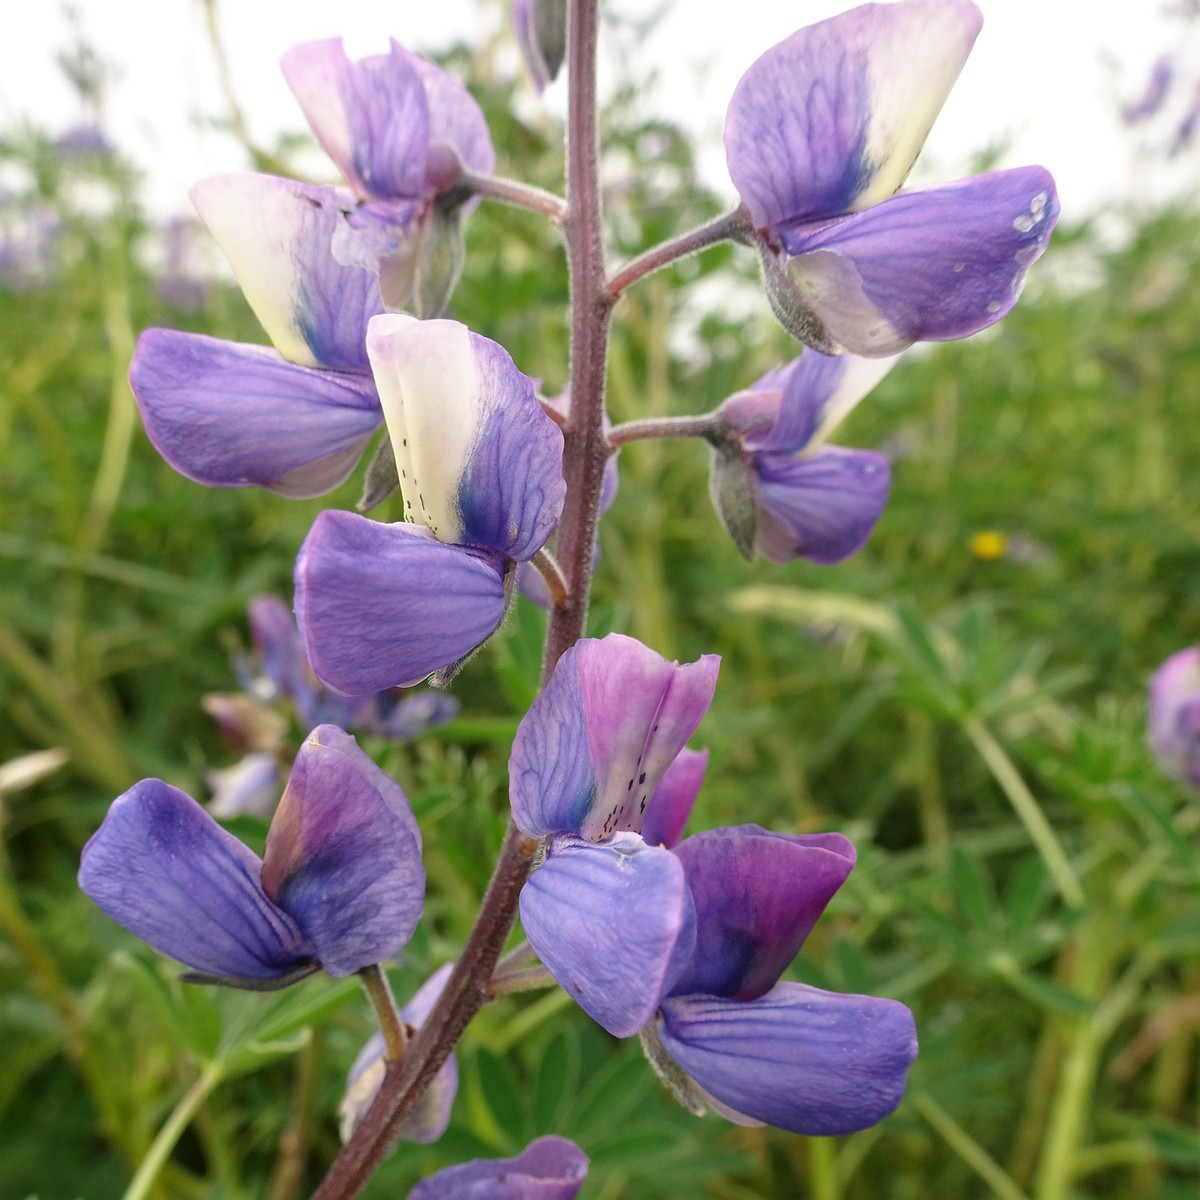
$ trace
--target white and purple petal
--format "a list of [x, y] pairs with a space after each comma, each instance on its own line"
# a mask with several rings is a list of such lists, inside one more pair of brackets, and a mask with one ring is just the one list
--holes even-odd
[[[386, 1072], [385, 1045], [382, 1033], [376, 1032], [367, 1041], [352, 1065], [347, 1079], [346, 1090], [338, 1108], [340, 1137], [343, 1143], [349, 1140], [379, 1091]], [[404, 1121], [396, 1135], [399, 1139], [420, 1143], [430, 1143], [438, 1140], [447, 1129], [458, 1083], [456, 1055], [450, 1053], [412, 1114]], [[453, 964], [448, 962], [432, 974], [401, 1010], [401, 1020], [414, 1029], [419, 1029], [448, 980]]]
[[754, 540], [760, 553], [770, 561], [784, 563], [800, 556], [823, 565], [839, 562], [860, 549], [868, 539], [886, 503], [890, 487], [890, 466], [885, 456], [874, 452], [824, 446], [814, 455], [797, 458], [781, 455], [755, 455], [758, 495], [758, 517]]
[[384, 310], [377, 274], [359, 266], [345, 265], [334, 257], [333, 245], [354, 203], [349, 195], [327, 185], [310, 185], [268, 175], [244, 172], [209, 177], [192, 186], [192, 202], [225, 254], [246, 298], [274, 345], [286, 359], [299, 365], [360, 372], [368, 371], [365, 343], [367, 321]]
[[649, 1022], [662, 998], [691, 958], [695, 935], [694, 908], [681, 863], [670, 850], [648, 846], [639, 835], [625, 833], [598, 844], [569, 837], [555, 839], [545, 861], [531, 875], [520, 895], [521, 922], [528, 941], [560, 985], [595, 1020], [616, 1037], [629, 1037]]
[[719, 665], [719, 656], [707, 655], [692, 664], [670, 662], [634, 639], [612, 633], [603, 639], [582, 639], [562, 656], [547, 687], [531, 706], [518, 729], [510, 762], [510, 793], [515, 823], [531, 837], [567, 831], [595, 841], [621, 830], [640, 831], [648, 803], [664, 773], [700, 723], [712, 699]]
[[773, 987], [856, 862], [853, 844], [839, 834], [785, 835], [748, 825], [717, 829], [693, 835], [675, 847], [696, 906], [697, 931], [695, 957], [673, 987], [676, 994], [701, 993], [744, 1001], [755, 999]]
[[531, 380], [519, 371], [503, 347], [449, 320], [420, 321], [394, 313], [374, 318], [369, 327], [367, 345], [394, 451], [407, 517], [425, 524], [440, 541], [488, 548], [518, 562], [530, 558], [545, 544], [558, 520], [566, 493], [562, 473], [562, 432], [542, 409]]
[[492, 556], [440, 543], [424, 527], [408, 524], [385, 525], [348, 512], [329, 510], [318, 515], [298, 555], [295, 572], [297, 618], [312, 669], [325, 684], [346, 695], [368, 695], [393, 686], [409, 686], [468, 657], [499, 626], [506, 608], [502, 563]]
[[738, 1114], [793, 1132], [821, 1136], [848, 1134], [867, 1128], [890, 1114], [901, 1101], [908, 1069], [918, 1050], [913, 1015], [904, 1005], [890, 999], [830, 993], [799, 984], [781, 983], [757, 1000], [741, 1002], [704, 995], [677, 996], [664, 1001], [657, 1033], [668, 1053], [704, 1091]]
[[587, 1174], [588, 1158], [574, 1143], [558, 1136], [545, 1136], [532, 1141], [521, 1154], [509, 1159], [478, 1159], [446, 1168], [422, 1181], [409, 1193], [408, 1200], [574, 1200]]
[[1053, 181], [1044, 168], [1033, 166], [986, 174], [931, 189], [901, 193], [864, 212], [823, 222], [790, 226], [780, 232], [787, 255], [786, 275], [799, 303], [813, 314], [832, 342], [856, 354], [874, 358], [894, 354], [917, 341], [963, 338], [994, 324], [1015, 305], [1029, 267], [1043, 253], [1060, 211]]
[[79, 874], [80, 888], [111, 918], [165, 954], [207, 975], [263, 981], [283, 977], [314, 961], [314, 949], [292, 917], [269, 900], [260, 883], [261, 862], [252, 851], [218, 825], [190, 796], [158, 779], [143, 780], [114, 801], [102, 825], [84, 847]]
[[349, 475], [382, 418], [370, 376], [310, 369], [290, 363], [266, 347], [233, 343], [195, 334], [151, 328], [140, 336], [130, 370], [130, 382], [148, 437], [165, 460], [187, 478], [212, 487], [264, 486], [292, 498], [307, 498], [332, 490]]
[[892, 194], [903, 183], [978, 34], [983, 19], [971, 0], [907, 0], [896, 4], [868, 4], [800, 30], [762, 55], [747, 71], [735, 89], [727, 112], [724, 137], [729, 173], [757, 228], [771, 231], [787, 221], [817, 218], [866, 208]]
[[267, 896], [294, 918], [314, 947], [324, 969], [337, 978], [394, 956], [409, 940], [423, 912], [425, 878], [415, 820], [400, 789], [357, 746], [352, 737], [331, 725], [316, 728], [301, 747], [268, 834], [263, 860], [262, 883]]

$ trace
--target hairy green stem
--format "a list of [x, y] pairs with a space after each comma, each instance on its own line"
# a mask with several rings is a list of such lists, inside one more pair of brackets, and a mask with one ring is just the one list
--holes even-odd
[[407, 1047], [408, 1038], [405, 1024], [399, 1012], [387, 977], [378, 963], [360, 969], [358, 973], [374, 1009], [385, 1041], [387, 1061], [398, 1062], [404, 1057]]
[[694, 229], [651, 248], [622, 267], [609, 281], [608, 290], [614, 301], [632, 284], [681, 259], [725, 241], [737, 240], [750, 232], [749, 218], [744, 206], [718, 217]]
[[475, 194], [546, 216], [554, 223], [561, 225], [566, 215], [567, 205], [563, 199], [545, 190], [516, 180], [473, 172], [461, 164], [455, 181], [458, 186]]
[[615, 447], [639, 440], [681, 438], [708, 438], [720, 429], [720, 423], [713, 413], [690, 417], [663, 417], [642, 419], [625, 422], [611, 429], [608, 436], [609, 445]]

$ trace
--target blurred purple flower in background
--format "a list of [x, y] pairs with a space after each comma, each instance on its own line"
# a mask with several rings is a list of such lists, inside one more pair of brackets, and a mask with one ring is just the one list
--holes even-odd
[[1152, 676], [1148, 686], [1147, 738], [1150, 749], [1165, 772], [1185, 784], [1200, 789], [1200, 648], [1191, 647], [1172, 654]]

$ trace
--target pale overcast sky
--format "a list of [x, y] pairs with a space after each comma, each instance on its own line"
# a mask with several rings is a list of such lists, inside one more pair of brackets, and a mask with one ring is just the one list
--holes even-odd
[[[1115, 115], [1122, 100], [1134, 98], [1159, 53], [1182, 45], [1183, 25], [1165, 14], [1170, 0], [977, 0], [985, 15], [984, 30], [927, 146], [919, 177], [924, 181], [963, 173], [973, 152], [991, 144], [1012, 143], [1001, 165], [1041, 162], [1055, 172], [1066, 215], [1081, 213], [1115, 197], [1197, 182], [1197, 151], [1168, 167], [1136, 159]], [[185, 208], [188, 185], [199, 176], [245, 165], [229, 139], [199, 129], [195, 117], [222, 112], [200, 0], [74, 0], [83, 33], [118, 70], [106, 111], [109, 133], [150, 172], [152, 205], [159, 212]], [[380, 49], [390, 34], [413, 50], [430, 50], [507, 20], [508, 4], [494, 0], [217, 0], [235, 88], [256, 135], [267, 142], [278, 129], [303, 129], [302, 118], [278, 71], [279, 56], [291, 43], [342, 34], [354, 55]], [[759, 53], [800, 26], [851, 6], [834, 0], [733, 0], [677, 0], [652, 38], [628, 50], [659, 71], [663, 87], [654, 104], [710, 139], [712, 180], [734, 192], [723, 175], [719, 138], [725, 105], [738, 76]], [[0, 41], [0, 124], [28, 114], [53, 131], [78, 119], [78, 105], [53, 60], [68, 39], [64, 5], [45, 0], [25, 6]], [[619, 12], [652, 12], [660, 0], [618, 0]], [[545, 97], [550, 109], [561, 111], [565, 98], [560, 84]], [[537, 104], [527, 88], [528, 112]]]

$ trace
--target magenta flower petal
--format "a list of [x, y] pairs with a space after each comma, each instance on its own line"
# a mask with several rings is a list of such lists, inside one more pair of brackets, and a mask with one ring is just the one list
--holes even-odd
[[758, 518], [755, 539], [759, 552], [770, 561], [785, 562], [800, 556], [823, 565], [839, 562], [859, 550], [866, 543], [886, 504], [890, 488], [890, 464], [882, 454], [826, 445], [813, 456], [796, 458], [777, 455], [755, 455]]
[[640, 831], [648, 802], [669, 766], [699, 724], [712, 700], [720, 658], [710, 654], [691, 664], [669, 662], [634, 639], [615, 634], [599, 640], [583, 639], [564, 654], [543, 694], [536, 699], [519, 726], [510, 762], [510, 793], [515, 821], [530, 837], [567, 831], [595, 841], [619, 830]]
[[314, 731], [300, 749], [268, 835], [262, 868], [262, 885], [267, 895], [293, 916], [313, 944], [325, 970], [340, 977], [393, 956], [408, 942], [422, 915], [425, 879], [414, 818], [401, 791], [357, 746], [353, 739], [335, 727], [323, 726]]
[[707, 749], [698, 751], [684, 748], [668, 768], [648, 804], [641, 834], [648, 844], [673, 848], [680, 838], [703, 782], [709, 755]]
[[854, 865], [855, 851], [849, 840], [838, 834], [788, 835], [773, 833], [755, 825], [710, 830], [691, 836], [675, 847], [696, 906], [697, 934], [695, 957], [673, 987], [674, 994], [703, 993], [738, 1000], [753, 1000], [773, 987]]
[[815, 316], [833, 342], [854, 353], [872, 357], [894, 354], [919, 340], [947, 340], [969, 336], [995, 323], [1014, 307], [1029, 267], [1044, 251], [1060, 210], [1052, 178], [1043, 168], [1034, 166], [982, 175], [932, 189], [902, 193], [866, 211], [826, 221], [782, 227], [779, 234], [787, 254], [786, 273], [801, 302]]
[[310, 369], [289, 363], [272, 350], [164, 329], [149, 329], [140, 336], [130, 370], [130, 382], [150, 441], [173, 468], [196, 482], [216, 487], [263, 486], [298, 499], [332, 490], [348, 476], [382, 417], [370, 377]]
[[598, 845], [571, 838], [556, 839], [546, 860], [533, 873], [520, 895], [521, 922], [531, 946], [566, 992], [597, 1022], [616, 1037], [630, 1036], [646, 1025], [692, 954], [695, 936], [693, 903], [680, 862], [671, 851], [648, 846], [637, 834], [620, 834]]
[[257, 980], [280, 978], [313, 961], [314, 949], [292, 917], [269, 900], [260, 883], [261, 862], [253, 852], [219, 826], [191, 797], [159, 780], [147, 778], [115, 800], [101, 826], [84, 848], [79, 873], [79, 886], [108, 916], [165, 954], [207, 975]]
[[574, 1200], [587, 1173], [588, 1159], [574, 1143], [556, 1135], [535, 1139], [520, 1155], [507, 1159], [478, 1159], [444, 1169], [419, 1183], [409, 1194], [408, 1200]]
[[892, 194], [903, 182], [968, 55], [983, 20], [977, 8], [968, 0], [910, 0], [895, 4], [868, 4], [802, 29], [766, 52], [748, 69], [731, 97], [725, 125], [725, 147], [730, 174], [758, 229], [773, 229], [790, 220], [817, 218], [867, 207]]
[[409, 686], [466, 658], [494, 632], [503, 617], [506, 602], [501, 564], [491, 556], [438, 542], [425, 528], [407, 524], [387, 525], [347, 512], [329, 510], [318, 515], [298, 555], [295, 572], [297, 618], [313, 670], [325, 684], [347, 695], [368, 695], [392, 686]]
[[824, 1136], [853, 1133], [877, 1123], [894, 1110], [902, 1098], [907, 1072], [918, 1050], [913, 1015], [904, 1005], [889, 999], [826, 992], [800, 984], [780, 983], [760, 998], [745, 1003], [704, 995], [679, 996], [664, 1001], [657, 1033], [669, 1054], [707, 1094], [740, 1115], [797, 1133]]

